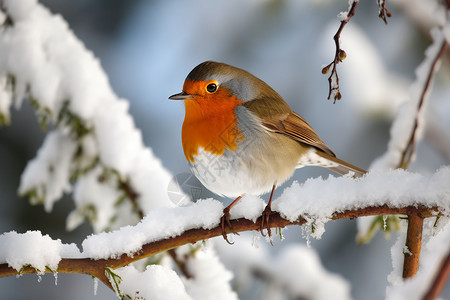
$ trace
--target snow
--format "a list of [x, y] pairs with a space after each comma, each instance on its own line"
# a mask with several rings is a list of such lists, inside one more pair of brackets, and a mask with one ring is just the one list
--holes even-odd
[[143, 273], [139, 271], [134, 267], [132, 266], [123, 267], [112, 271], [121, 278], [119, 286], [121, 296], [122, 295], [128, 295], [130, 299], [139, 299], [168, 300], [177, 299], [184, 300], [193, 299], [187, 294], [182, 282], [176, 273], [172, 270], [166, 267], [158, 265], [148, 265]]
[[244, 218], [256, 222], [256, 219], [260, 217], [265, 207], [265, 202], [260, 198], [256, 196], [252, 195], [245, 195], [242, 199], [237, 202], [230, 210], [230, 216], [235, 219], [238, 218]]
[[[8, 86], [8, 81], [7, 76], [0, 76], [0, 121], [2, 117], [5, 119], [6, 123], [10, 123], [10, 114], [9, 110], [12, 103], [12, 93], [11, 88], [12, 87]], [[1, 19], [1, 15], [0, 14], [0, 19]], [[1, 24], [1, 20], [0, 21]]]
[[402, 279], [402, 274], [403, 256], [402, 249], [404, 246], [405, 238], [404, 234], [399, 236], [391, 251], [394, 269], [388, 277], [389, 285], [386, 290], [386, 299], [418, 299], [424, 296], [443, 260], [448, 254], [450, 250], [450, 227], [446, 219], [446, 225], [438, 232], [433, 231], [435, 220], [429, 219], [424, 220], [424, 235], [422, 241], [422, 246], [419, 264], [419, 272], [412, 278], [405, 280]]
[[272, 295], [264, 299], [273, 299], [270, 297], [283, 291], [291, 297], [295, 299], [351, 299], [350, 290], [350, 286], [347, 280], [336, 274], [331, 273], [325, 270], [321, 263], [318, 255], [313, 249], [297, 244], [290, 244], [279, 250], [275, 255], [271, 255], [266, 247], [258, 248], [251, 246], [251, 242], [252, 238], [249, 234], [243, 233], [233, 246], [239, 255], [233, 255], [227, 251], [228, 245], [219, 242], [215, 244], [220, 256], [227, 266], [231, 268], [236, 275], [236, 279], [235, 283], [238, 290], [242, 291], [246, 288], [251, 288], [250, 284], [250, 280], [254, 274], [259, 274], [258, 277], [264, 281], [264, 288], [263, 295]]
[[[100, 232], [106, 229], [110, 226], [110, 222], [117, 212], [115, 207], [117, 199], [120, 197], [120, 193], [117, 189], [110, 185], [104, 184], [98, 184], [98, 178], [102, 175], [102, 170], [99, 168], [95, 168], [94, 170], [85, 176], [81, 177], [77, 182], [74, 188], [73, 198], [79, 210], [72, 211], [69, 215], [66, 222], [66, 227], [68, 230], [72, 230], [81, 224], [84, 220], [87, 210], [91, 209], [95, 219], [95, 222], [93, 222], [94, 232]], [[101, 209], [93, 209], [96, 207], [101, 207]], [[80, 213], [81, 210], [84, 213]]]
[[[390, 207], [401, 207], [421, 205], [427, 207], [440, 207], [443, 213], [450, 213], [450, 187], [447, 183], [450, 179], [450, 167], [442, 167], [432, 175], [424, 175], [403, 170], [377, 171], [371, 172], [359, 179], [330, 176], [326, 179], [320, 178], [310, 179], [302, 184], [294, 182], [291, 187], [286, 188], [280, 197], [273, 201], [272, 209], [279, 212], [282, 216], [291, 221], [295, 221], [300, 217], [305, 217], [315, 228], [313, 237], [319, 238], [324, 231], [324, 225], [332, 218], [333, 213], [372, 206], [380, 206], [386, 204]], [[124, 252], [130, 255], [140, 249], [143, 244], [153, 241], [176, 236], [187, 230], [195, 228], [212, 228], [218, 225], [222, 215], [223, 205], [218, 201], [211, 199], [205, 199], [184, 207], [162, 208], [150, 212], [138, 225], [124, 227], [117, 231], [92, 235], [85, 239], [83, 243], [84, 254], [97, 259], [102, 258], [116, 257]], [[242, 205], [246, 206], [246, 217], [252, 221], [256, 215], [261, 213], [263, 203], [252, 197], [242, 198]], [[243, 216], [239, 206], [237, 211], [231, 211], [231, 219]]]
[[[425, 58], [416, 70], [416, 79], [410, 88], [410, 99], [402, 104], [399, 109], [396, 117], [390, 129], [390, 139], [386, 153], [376, 160], [375, 160], [370, 169], [384, 169], [397, 167], [401, 159], [402, 152], [406, 147], [414, 128], [414, 124], [417, 116], [417, 121], [418, 127], [415, 136], [415, 142], [417, 143], [421, 140], [423, 131], [424, 123], [423, 116], [426, 115], [427, 101], [428, 92], [424, 97], [424, 105], [418, 113], [418, 108], [420, 99], [426, 84], [427, 79], [434, 60], [441, 46], [444, 39], [442, 31], [438, 29], [430, 31], [433, 38], [433, 43], [427, 49], [425, 53]], [[412, 161], [416, 158], [413, 154]]]
[[21, 180], [22, 183], [19, 189], [19, 193], [24, 195], [36, 189], [36, 195], [33, 197], [35, 202], [44, 201], [44, 207], [47, 212], [51, 211], [54, 203], [61, 198], [64, 192], [70, 192], [71, 188], [69, 181], [70, 176], [72, 159], [76, 149], [76, 144], [67, 132], [53, 131], [47, 135], [43, 145], [38, 152], [37, 157], [30, 161], [22, 175]]
[[[90, 257], [94, 259], [115, 258], [124, 253], [131, 256], [147, 243], [179, 235], [191, 228], [210, 228], [218, 226], [224, 205], [210, 198], [184, 207], [173, 207], [167, 196], [167, 185], [171, 177], [150, 149], [143, 144], [141, 131], [137, 129], [129, 113], [129, 103], [115, 95], [99, 62], [72, 33], [63, 18], [53, 15], [34, 0], [5, 0], [1, 3], [14, 21], [14, 26], [0, 31], [0, 113], [8, 121], [11, 106], [19, 107], [28, 93], [37, 101], [40, 113], [46, 113], [52, 127], [35, 159], [29, 163], [22, 176], [19, 192], [23, 193], [34, 192], [34, 200], [42, 200], [47, 211], [51, 210], [54, 204], [64, 193], [73, 190], [69, 180], [73, 174], [86, 168], [98, 158], [99, 163], [77, 179], [73, 187], [76, 209], [68, 216], [67, 227], [72, 229], [81, 224], [86, 217], [90, 218], [96, 232], [117, 228], [125, 224], [136, 224], [138, 220], [132, 213], [131, 203], [127, 202], [118, 209], [117, 202], [123, 195], [117, 188], [117, 179], [125, 180], [138, 195], [137, 202], [147, 216], [135, 226], [127, 226], [111, 232], [92, 235], [84, 239], [82, 252], [73, 244], [67, 245], [37, 231], [23, 233], [9, 232], [0, 236], [0, 263], [5, 263], [19, 271], [23, 266], [30, 265], [43, 274], [47, 267], [54, 271], [62, 258]], [[417, 79], [411, 90], [411, 101], [404, 104], [391, 130], [391, 140], [388, 151], [373, 167], [374, 171], [357, 180], [345, 177], [313, 178], [300, 185], [297, 181], [273, 202], [274, 209], [293, 222], [303, 215], [309, 221], [304, 232], [319, 239], [334, 212], [385, 204], [395, 208], [410, 205], [439, 206], [446, 215], [450, 209], [449, 167], [443, 167], [431, 175], [423, 175], [402, 170], [384, 171], [398, 162], [400, 152], [406, 144], [416, 113], [417, 102], [433, 57], [444, 37], [449, 41], [450, 31], [448, 23], [442, 33], [434, 31], [434, 43], [427, 52], [425, 61], [417, 70]], [[162, 266], [148, 266], [143, 273], [130, 266], [113, 271], [123, 278], [119, 289], [133, 297], [151, 299], [208, 299], [213, 294], [228, 299], [237, 298], [230, 286], [232, 275], [219, 260], [211, 246], [193, 256], [188, 263], [188, 270], [195, 275], [193, 279], [181, 279], [171, 270]], [[348, 283], [340, 277], [327, 273], [312, 250], [297, 245], [285, 248], [273, 262], [265, 252], [240, 248], [236, 249], [243, 259], [235, 264], [246, 265], [245, 272], [248, 277], [251, 268], [259, 267], [275, 279], [278, 289], [286, 288], [292, 296], [306, 295], [314, 299], [350, 299]], [[388, 298], [397, 299], [402, 295], [412, 295], [423, 292], [425, 285], [416, 283], [429, 281], [440, 260], [448, 250], [449, 227], [446, 223], [437, 229], [429, 224], [435, 220], [427, 220], [420, 272], [414, 280], [404, 282], [400, 275], [404, 249], [404, 235], [399, 237], [392, 251], [394, 270], [389, 279]], [[255, 221], [264, 207], [264, 202], [258, 197], [249, 195], [243, 198], [231, 211], [231, 218], [245, 218]], [[69, 123], [56, 123], [66, 100], [69, 100], [67, 111], [91, 131], [84, 137], [78, 137]], [[102, 178], [106, 170], [114, 171], [119, 178]], [[10, 73], [15, 79], [14, 89], [7, 84]], [[341, 22], [348, 17], [348, 11], [339, 15]], [[83, 149], [81, 156], [75, 158], [75, 151]], [[422, 127], [423, 110], [418, 121]], [[336, 87], [336, 79], [333, 75], [332, 87]], [[0, 23], [6, 16], [0, 12]], [[379, 85], [367, 80], [378, 90]]]
[[[319, 238], [324, 231], [324, 226], [332, 217], [335, 212], [386, 204], [390, 207], [420, 206], [431, 207], [440, 207], [441, 212], [448, 214], [450, 210], [450, 187], [448, 183], [450, 179], [450, 167], [442, 167], [433, 174], [428, 176], [402, 170], [378, 171], [371, 172], [359, 179], [329, 176], [328, 179], [317, 178], [308, 180], [302, 185], [295, 181], [291, 187], [285, 189], [280, 198], [274, 200], [273, 209], [289, 220], [294, 221], [301, 217], [305, 217], [315, 228], [314, 237]], [[82, 243], [83, 250], [81, 256], [96, 259], [116, 258], [125, 253], [130, 256], [140, 250], [144, 244], [163, 239], [177, 236], [190, 229], [197, 228], [210, 229], [219, 225], [220, 220], [224, 206], [219, 201], [207, 198], [183, 207], [164, 207], [153, 210], [135, 226], [127, 226], [111, 232], [105, 232], [88, 236]], [[57, 258], [56, 262], [48, 263], [44, 255], [41, 262], [36, 256], [28, 257], [31, 253], [15, 251], [18, 246], [12, 242], [18, 240], [23, 245], [28, 242], [13, 232], [5, 235], [11, 242], [5, 243], [2, 251], [9, 254], [7, 261], [17, 268], [26, 263], [32, 263], [42, 270], [42, 266], [49, 265], [55, 267], [61, 256], [60, 250], [54, 246], [53, 256]], [[231, 213], [231, 218], [243, 217], [242, 208], [246, 210], [245, 217], [254, 220], [255, 216], [261, 213], [263, 202], [254, 197], [245, 197], [241, 205], [237, 205], [237, 210]], [[18, 248], [31, 249], [35, 247], [24, 246]]]
[[329, 273], [324, 269], [316, 252], [311, 249], [304, 246], [296, 245], [292, 245], [284, 248], [273, 261], [268, 260], [268, 269], [271, 270], [273, 278], [275, 278], [275, 282], [286, 288], [288, 293], [294, 298], [318, 299], [334, 299], [338, 300], [351, 299], [350, 290], [350, 286], [348, 282], [338, 275]]
[[140, 223], [135, 226], [129, 226], [123, 227], [116, 231], [88, 236], [82, 243], [83, 251], [84, 255], [97, 259], [104, 258], [117, 257], [124, 253], [131, 255], [142, 248], [144, 244], [154, 241], [177, 236], [189, 229], [198, 228], [210, 229], [218, 225], [222, 215], [223, 205], [218, 201], [210, 199], [200, 200], [186, 207], [160, 208], [152, 211], [143, 218]]
[[[212, 247], [207, 246], [196, 252], [187, 260], [186, 266], [187, 272], [193, 277], [183, 279], [188, 293], [193, 299], [200, 300], [217, 299], [219, 300], [238, 299], [236, 292], [231, 287], [230, 282], [233, 277], [233, 275], [222, 263]], [[186, 247], [183, 249], [177, 249], [177, 256], [183, 255], [183, 250], [185, 251], [189, 249]]]
[[372, 171], [363, 177], [356, 179], [344, 177], [335, 177], [331, 175], [326, 179], [318, 178], [310, 179], [302, 184], [294, 182], [291, 187], [285, 189], [281, 197], [273, 202], [273, 209], [279, 212], [290, 221], [295, 221], [301, 215], [309, 219], [330, 219], [335, 211], [336, 212], [386, 204], [390, 207], [400, 207], [420, 205], [427, 207], [439, 206], [447, 211], [450, 209], [449, 205], [450, 187], [447, 183], [450, 179], [450, 167], [442, 167], [430, 176], [406, 171], [401, 169], [385, 171]]
[[56, 271], [62, 256], [69, 257], [78, 257], [80, 254], [78, 249], [75, 244], [64, 244], [59, 240], [53, 240], [47, 235], [43, 235], [38, 231], [28, 231], [25, 233], [18, 233], [14, 231], [1, 234], [0, 237], [0, 263], [6, 263], [11, 267], [15, 269], [20, 273], [22, 267], [29, 265], [36, 269], [41, 274], [45, 273], [47, 266], [51, 271]]
[[445, 39], [448, 45], [449, 43], [450, 45], [450, 20], [444, 25], [443, 30], [443, 32]]
[[[98, 168], [86, 171], [86, 167], [92, 165], [98, 158], [98, 165], [104, 169], [116, 172], [118, 178], [128, 183], [138, 196], [137, 200], [144, 214], [157, 207], [171, 206], [167, 193], [167, 188], [171, 175], [154, 155], [152, 151], [143, 144], [142, 133], [137, 129], [129, 112], [129, 103], [115, 95], [103, 70], [98, 59], [77, 39], [61, 16], [53, 15], [35, 0], [18, 1], [6, 0], [4, 4], [5, 12], [11, 17], [14, 25], [2, 30], [0, 34], [0, 85], [5, 86], [8, 76], [13, 75], [15, 80], [14, 90], [3, 90], [0, 94], [0, 113], [8, 121], [11, 104], [20, 106], [24, 98], [32, 98], [38, 107], [37, 112], [41, 117], [41, 122], [46, 121], [55, 128], [48, 135], [36, 158], [29, 162], [22, 176], [19, 191], [23, 194], [35, 195], [36, 200], [44, 203], [46, 211], [50, 211], [56, 201], [60, 199], [63, 193], [71, 190], [70, 177], [75, 174], [82, 174], [78, 179], [93, 172], [89, 178], [89, 184], [81, 183], [76, 186], [84, 192], [79, 191], [75, 202], [77, 206], [68, 221], [68, 228], [73, 229], [82, 222], [83, 216], [87, 216], [86, 207], [90, 207], [104, 215], [97, 219], [91, 219], [96, 231], [104, 230], [108, 222], [109, 228], [117, 228], [123, 225], [119, 221], [132, 220], [132, 209], [122, 209], [113, 217], [117, 222], [111, 221], [112, 192], [107, 193], [107, 201], [103, 202], [92, 196], [111, 188], [117, 189], [117, 182], [94, 180], [94, 174], [99, 174]], [[77, 125], [87, 131], [80, 135]], [[75, 160], [75, 149], [78, 155]]]
[[341, 22], [344, 21], [346, 21], [348, 17], [348, 12], [340, 12], [337, 16]]
[[347, 21], [348, 17], [348, 13], [349, 13], [354, 2], [355, 3], [359, 2], [359, 0], [358, 0], [349, 0], [348, 2], [349, 6], [347, 11], [345, 12], [340, 12], [338, 15], [338, 17], [341, 22], [343, 21]]

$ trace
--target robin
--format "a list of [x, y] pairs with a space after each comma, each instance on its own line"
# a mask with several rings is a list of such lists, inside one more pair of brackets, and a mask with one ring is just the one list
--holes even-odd
[[246, 194], [259, 195], [271, 191], [269, 201], [261, 216], [261, 232], [265, 225], [270, 236], [269, 220], [274, 189], [291, 177], [296, 169], [306, 166], [317, 166], [327, 168], [341, 175], [351, 173], [355, 178], [364, 175], [366, 171], [339, 159], [319, 137], [308, 123], [291, 109], [281, 96], [262, 80], [244, 70], [222, 63], [207, 61], [195, 67], [187, 76], [181, 93], [170, 96], [171, 100], [185, 100], [185, 117], [182, 129], [182, 144], [186, 158], [193, 173], [206, 188], [219, 195], [236, 199], [224, 209], [221, 220], [222, 234], [225, 240], [229, 243], [225, 231], [225, 223], [232, 229], [229, 217], [230, 209]]

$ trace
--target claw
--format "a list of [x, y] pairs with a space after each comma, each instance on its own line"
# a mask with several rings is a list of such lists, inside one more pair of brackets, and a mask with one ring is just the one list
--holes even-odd
[[222, 235], [224, 239], [227, 243], [231, 245], [235, 243], [234, 242], [230, 242], [225, 231], [225, 221], [233, 233], [233, 229], [230, 221], [230, 217], [229, 210], [228, 211], [226, 207], [223, 212], [223, 216], [221, 218], [221, 225]]
[[238, 235], [238, 233], [235, 233], [233, 229], [232, 225], [230, 221], [230, 210], [242, 197], [243, 196], [239, 196], [228, 206], [223, 210], [223, 215], [221, 218], [221, 227], [222, 235], [224, 239], [227, 243], [231, 245], [234, 244], [228, 240], [227, 235], [225, 231], [225, 223], [227, 224], [230, 229], [231, 232]]
[[270, 242], [271, 245], [273, 246], [271, 235], [271, 230], [269, 222], [270, 216], [270, 215], [272, 212], [270, 205], [267, 205], [264, 210], [261, 216], [261, 220], [260, 229], [261, 234], [264, 238], [266, 236], [263, 231], [265, 229], [267, 230], [267, 234], [269, 238]]
[[267, 230], [267, 234], [269, 238], [271, 246], [272, 245], [273, 246], [271, 235], [271, 230], [269, 222], [270, 216], [272, 212], [271, 208], [271, 204], [273, 196], [274, 191], [276, 187], [276, 184], [274, 184], [270, 195], [269, 201], [267, 205], [262, 213], [261, 218], [260, 231], [262, 236], [264, 237], [266, 236], [263, 231], [265, 229]]

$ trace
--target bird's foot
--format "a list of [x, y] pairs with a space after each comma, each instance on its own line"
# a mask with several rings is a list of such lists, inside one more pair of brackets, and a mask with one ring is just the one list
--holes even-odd
[[235, 243], [234, 242], [230, 242], [227, 236], [225, 229], [225, 224], [228, 226], [231, 232], [231, 233], [239, 235], [238, 233], [235, 233], [232, 225], [230, 221], [230, 215], [228, 207], [223, 210], [223, 215], [221, 218], [221, 225], [222, 235], [224, 239], [227, 243], [231, 245]]
[[264, 237], [266, 236], [263, 231], [265, 229], [267, 230], [267, 234], [269, 238], [270, 242], [271, 245], [273, 246], [271, 235], [271, 230], [269, 222], [270, 216], [272, 212], [271, 207], [270, 205], [267, 205], [262, 213], [261, 218], [260, 231], [262, 236]]

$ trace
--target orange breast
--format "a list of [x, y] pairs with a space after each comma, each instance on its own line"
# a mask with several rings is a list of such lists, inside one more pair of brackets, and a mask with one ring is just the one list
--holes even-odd
[[243, 138], [240, 130], [235, 126], [239, 125], [235, 115], [235, 110], [238, 105], [242, 104], [241, 100], [218, 91], [217, 93], [210, 95], [193, 97], [193, 99], [185, 100], [186, 113], [182, 129], [182, 142], [185, 155], [188, 161], [194, 162], [194, 157], [198, 152], [198, 148], [201, 147], [212, 154], [219, 155], [223, 154], [226, 149], [233, 150], [237, 149], [237, 143]]

